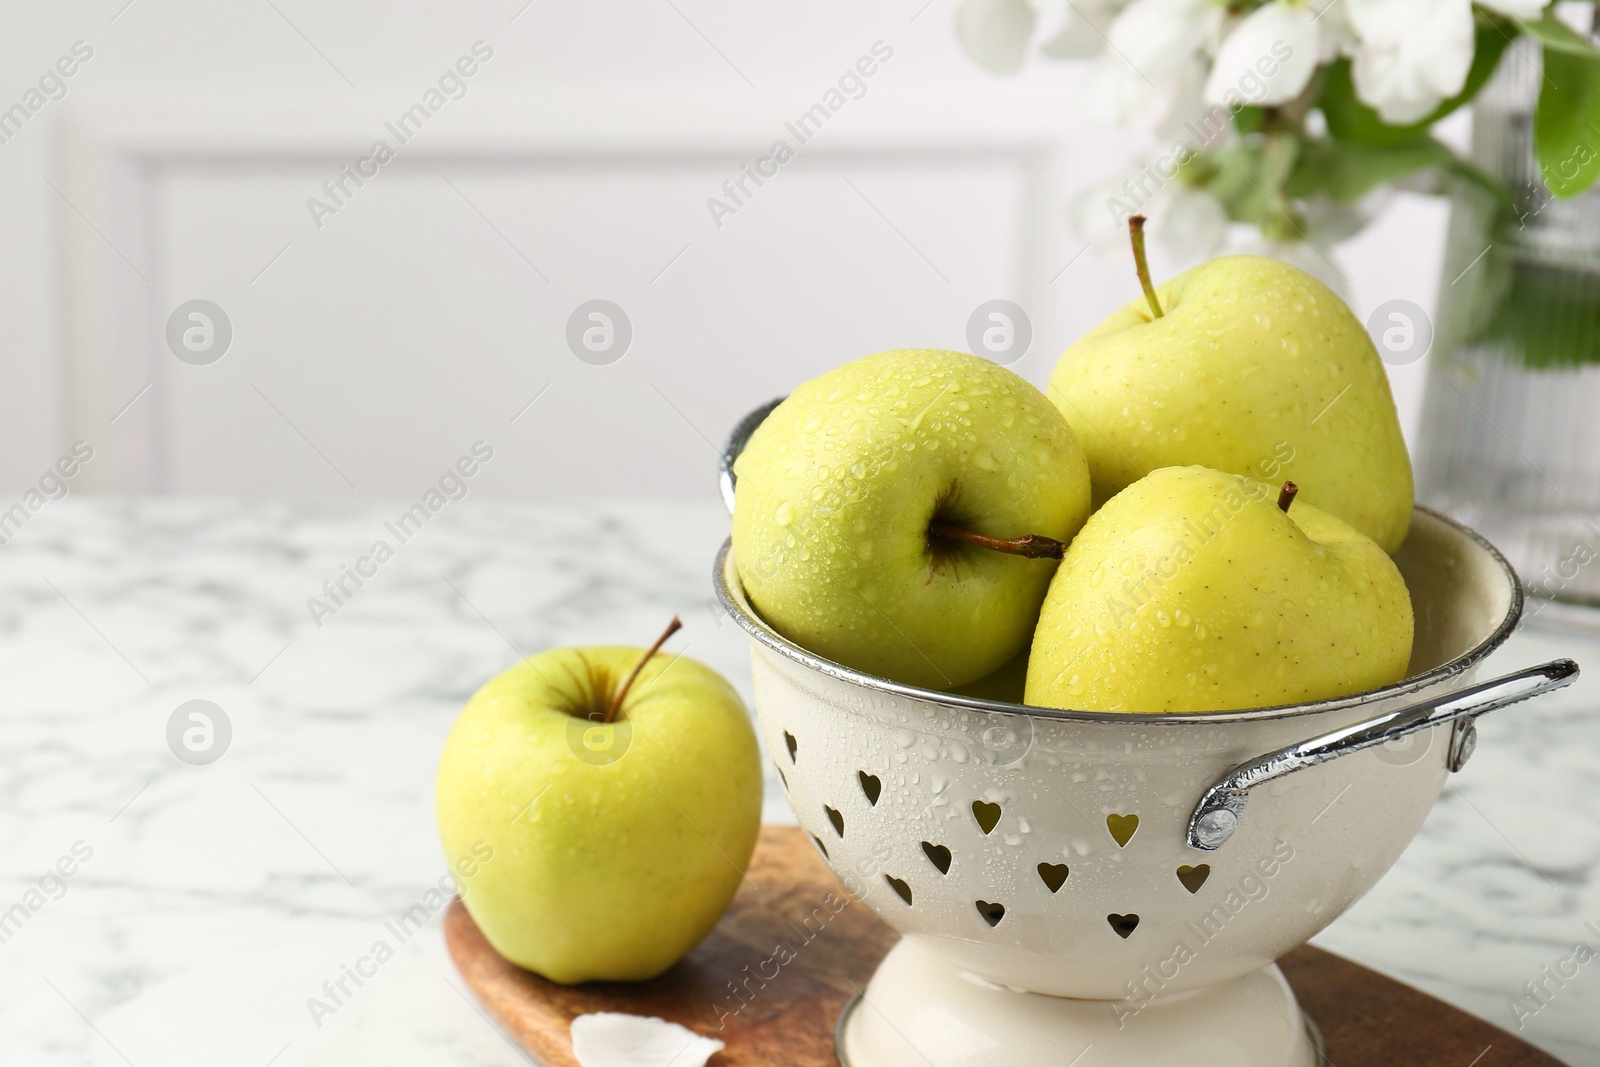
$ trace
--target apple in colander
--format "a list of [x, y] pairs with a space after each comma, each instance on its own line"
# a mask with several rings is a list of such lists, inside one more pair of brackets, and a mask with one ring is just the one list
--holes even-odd
[[1259, 481], [1201, 466], [1160, 468], [1118, 493], [1090, 518], [1067, 552], [1043, 605], [1029, 660], [1025, 701], [1040, 706], [1115, 712], [1202, 712], [1258, 708], [1339, 697], [1399, 682], [1406, 674], [1413, 638], [1413, 612], [1408, 590], [1396, 565], [1378, 544], [1335, 516], [1296, 499], [1293, 481], [1276, 490]]
[[800, 386], [765, 418], [734, 465], [737, 484], [731, 535], [740, 579], [752, 604], [777, 632], [818, 655], [869, 673], [920, 686], [952, 689], [989, 674], [1025, 650], [1059, 554], [1087, 517], [1091, 491], [1085, 454], [1068, 423], [1038, 389], [1008, 369], [974, 355], [934, 349], [888, 351], [848, 363]]

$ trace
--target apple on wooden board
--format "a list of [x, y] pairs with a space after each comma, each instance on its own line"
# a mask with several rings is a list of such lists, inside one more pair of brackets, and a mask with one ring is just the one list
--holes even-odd
[[1008, 369], [970, 354], [929, 349], [884, 352], [845, 364], [799, 387], [766, 417], [735, 464], [737, 480], [732, 537], [740, 580], [753, 605], [775, 630], [816, 654], [857, 669], [914, 685], [951, 689], [989, 674], [1025, 649], [1058, 555], [1089, 514], [1089, 478], [1083, 450], [1064, 418], [1035, 387]]
[[1267, 481], [1290, 479], [1303, 487], [1302, 501], [1333, 513], [1393, 553], [1407, 534], [1414, 503], [1412, 473], [1386, 371], [1365, 329], [1340, 298], [1309, 274], [1275, 259], [1243, 255], [1217, 258], [1193, 268], [1157, 289], [1151, 285], [1142, 249], [1142, 217], [1131, 219], [1136, 267], [1145, 292], [1071, 345], [1058, 363], [1047, 389], [1087, 451], [1096, 506], [1156, 468], [1196, 464]]
[[650, 979], [670, 967], [708, 933], [725, 911], [740, 883], [759, 831], [762, 789], [757, 742], [742, 701], [722, 676], [694, 660], [655, 654], [678, 625], [677, 619], [650, 650], [612, 646], [555, 649], [527, 658], [488, 682], [469, 701], [446, 740], [437, 775], [435, 807], [446, 856], [470, 855], [478, 842], [492, 847], [492, 859], [461, 880], [463, 903], [491, 945], [508, 960], [558, 982]]
[[1029, 659], [1026, 702], [1038, 706], [1117, 712], [1201, 712], [1256, 708], [1333, 698], [1381, 687], [1404, 678], [1413, 644], [1413, 612], [1407, 588], [1393, 561], [1376, 543], [1340, 519], [1296, 499], [1294, 482], [1277, 492], [1261, 482], [1197, 466], [1160, 468], [1119, 493], [1092, 516], [1070, 547], [1046, 597]]

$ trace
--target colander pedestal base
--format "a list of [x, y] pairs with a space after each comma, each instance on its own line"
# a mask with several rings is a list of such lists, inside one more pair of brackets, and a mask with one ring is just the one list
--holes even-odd
[[1016, 992], [960, 971], [914, 937], [904, 938], [885, 958], [863, 995], [848, 1005], [838, 1027], [838, 1053], [842, 1067], [1042, 1067], [1048, 1065], [1091, 1067], [1319, 1067], [1320, 1037], [1302, 1013], [1286, 980], [1275, 964], [1231, 981], [1141, 1002], [1079, 1000]]

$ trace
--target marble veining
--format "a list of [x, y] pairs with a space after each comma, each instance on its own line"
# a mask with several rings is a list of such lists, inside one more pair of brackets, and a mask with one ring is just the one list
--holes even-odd
[[[524, 1064], [465, 991], [442, 950], [437, 915], [418, 933], [395, 924], [415, 904], [432, 913], [445, 863], [433, 829], [431, 785], [438, 748], [456, 712], [477, 685], [524, 654], [559, 643], [648, 642], [674, 612], [687, 624], [674, 646], [725, 673], [749, 696], [746, 638], [715, 607], [708, 574], [727, 522], [716, 506], [633, 502], [545, 507], [455, 502], [402, 545], [385, 527], [405, 505], [304, 505], [168, 500], [127, 503], [70, 499], [45, 508], [0, 551], [0, 1062], [35, 1065], [339, 1064]], [[1495, 673], [1561, 654], [1577, 657], [1591, 674], [1567, 692], [1484, 719], [1477, 756], [1451, 783], [1416, 841], [1380, 885], [1317, 941], [1513, 1030], [1577, 1067], [1600, 1067], [1600, 959], [1572, 963], [1577, 942], [1600, 950], [1600, 634], [1528, 626], [1486, 668]], [[209, 699], [225, 710], [234, 734], [225, 755], [209, 766], [184, 765], [166, 747], [167, 717], [187, 699]], [[356, 593], [317, 618], [306, 603], [382, 537], [397, 550]], [[360, 984], [335, 1004], [323, 990], [359, 960], [373, 960]], [[766, 819], [793, 821], [769, 768]], [[1529, 998], [1525, 983], [1544, 983], [1540, 1001]]]

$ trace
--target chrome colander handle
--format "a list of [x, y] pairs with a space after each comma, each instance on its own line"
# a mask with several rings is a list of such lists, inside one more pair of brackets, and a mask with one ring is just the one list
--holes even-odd
[[1297, 743], [1243, 764], [1208, 788], [1189, 819], [1187, 838], [1190, 848], [1214, 852], [1232, 836], [1241, 820], [1251, 789], [1289, 774], [1447, 722], [1454, 722], [1448, 755], [1449, 770], [1458, 772], [1470, 757], [1476, 745], [1475, 719], [1481, 715], [1571, 685], [1580, 669], [1571, 659], [1559, 659], [1439, 696]]
[[736, 477], [733, 471], [733, 465], [755, 431], [765, 419], [787, 397], [778, 397], [748, 413], [731, 431], [723, 447], [719, 465], [719, 481], [722, 498], [731, 517], [734, 510]]

